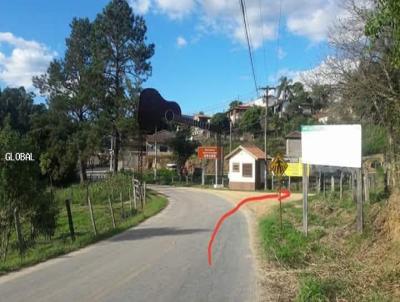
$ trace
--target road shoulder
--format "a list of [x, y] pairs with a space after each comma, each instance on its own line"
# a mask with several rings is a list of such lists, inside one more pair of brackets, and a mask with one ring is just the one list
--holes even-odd
[[[249, 228], [250, 247], [254, 257], [254, 263], [256, 270], [257, 282], [257, 286], [256, 286], [258, 301], [276, 301], [279, 299], [282, 282], [276, 282], [277, 278], [280, 279], [283, 277], [287, 278], [292, 276], [292, 274], [286, 275], [273, 264], [268, 261], [263, 253], [263, 250], [261, 246], [261, 238], [259, 232], [259, 222], [261, 218], [269, 214], [278, 204], [278, 199], [274, 199], [246, 205], [240, 209], [246, 218]], [[202, 189], [198, 189], [215, 195], [228, 201], [234, 206], [241, 200], [248, 197], [259, 196], [264, 195], [269, 193], [259, 192], [233, 191], [225, 190]], [[286, 202], [301, 200], [302, 194], [296, 193], [291, 195], [291, 196]], [[295, 282], [293, 279], [290, 283]]]

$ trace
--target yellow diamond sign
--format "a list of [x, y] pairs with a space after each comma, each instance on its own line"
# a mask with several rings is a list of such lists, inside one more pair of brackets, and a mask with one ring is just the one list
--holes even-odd
[[277, 156], [271, 161], [270, 166], [270, 170], [277, 176], [282, 176], [287, 168], [288, 166], [288, 164], [284, 161], [283, 157], [279, 154], [277, 154]]

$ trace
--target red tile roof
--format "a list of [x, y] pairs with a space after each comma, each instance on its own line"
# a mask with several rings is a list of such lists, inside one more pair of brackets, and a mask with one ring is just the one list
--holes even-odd
[[265, 152], [261, 150], [261, 149], [254, 145], [249, 145], [243, 146], [241, 145], [238, 147], [226, 156], [225, 159], [228, 159], [237, 153], [242, 150], [246, 151], [256, 159], [265, 159]]

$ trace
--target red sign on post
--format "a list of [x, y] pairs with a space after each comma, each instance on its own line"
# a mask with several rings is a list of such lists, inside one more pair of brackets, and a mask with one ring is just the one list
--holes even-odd
[[220, 147], [211, 146], [209, 147], [199, 147], [198, 150], [198, 155], [199, 159], [220, 159], [222, 154], [222, 148]]

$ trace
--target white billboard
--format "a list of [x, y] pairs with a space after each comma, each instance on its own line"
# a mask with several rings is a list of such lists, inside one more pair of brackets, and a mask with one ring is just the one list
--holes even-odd
[[362, 148], [361, 145], [361, 125], [317, 125], [313, 126], [301, 126], [302, 157], [303, 163], [318, 165], [346, 167], [359, 168], [361, 167]]

